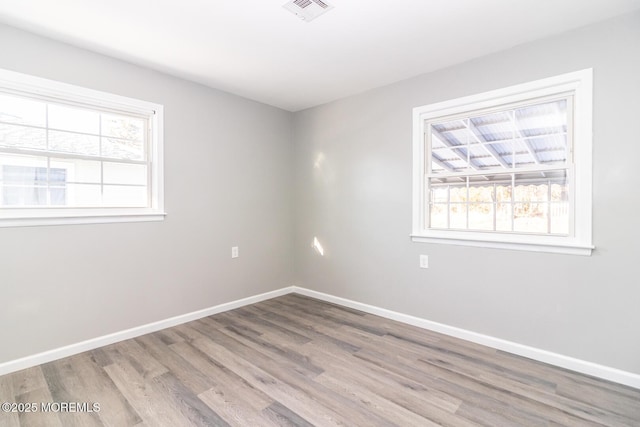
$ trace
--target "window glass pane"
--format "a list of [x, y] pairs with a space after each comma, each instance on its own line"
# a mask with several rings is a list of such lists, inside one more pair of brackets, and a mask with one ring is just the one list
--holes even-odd
[[[27, 155], [19, 155], [4, 153], [0, 152], [0, 170], [4, 165], [23, 166], [42, 167], [46, 167], [47, 161], [45, 157], [38, 157]], [[2, 173], [0, 173], [0, 181], [3, 178]]]
[[435, 173], [444, 172], [461, 171], [469, 169], [469, 158], [468, 145], [472, 138], [472, 136], [466, 126], [465, 122], [461, 120], [454, 120], [454, 121], [432, 124], [431, 127], [431, 143], [432, 153], [435, 159], [437, 159], [436, 168], [431, 172]]
[[147, 206], [147, 193], [146, 188], [142, 187], [123, 186], [111, 185], [106, 185], [103, 189], [103, 201], [105, 206], [122, 207], [143, 207]]
[[518, 128], [523, 137], [527, 137], [543, 135], [553, 135], [565, 133], [567, 129], [567, 103], [566, 99], [562, 99], [556, 101], [541, 103], [522, 107], [515, 110], [515, 121]]
[[91, 156], [96, 156], [100, 154], [99, 137], [81, 134], [58, 131], [53, 131], [49, 131], [49, 149], [53, 151], [63, 152]]
[[503, 160], [510, 168], [519, 168], [519, 167], [535, 165], [536, 163], [535, 157], [533, 157], [530, 148], [529, 150], [524, 142], [514, 139], [496, 144], [492, 144]]
[[46, 185], [47, 181], [47, 172], [46, 165], [41, 167], [20, 166], [12, 165], [2, 165], [2, 178], [5, 183], [10, 184]]
[[66, 193], [66, 186], [53, 186], [49, 188], [50, 202], [50, 206], [64, 206], [67, 204]]
[[535, 152], [539, 163], [545, 165], [563, 165], [567, 163], [568, 150], [567, 137], [566, 133], [564, 134], [530, 138], [527, 140], [531, 147]]
[[118, 163], [104, 162], [103, 167], [103, 182], [107, 184], [122, 184], [143, 185], [147, 185], [147, 166], [145, 165], [130, 164]]
[[469, 118], [431, 124], [432, 152], [440, 161], [439, 173], [446, 173], [448, 169], [441, 164], [452, 166], [455, 171], [461, 171], [469, 167], [475, 170], [515, 168], [536, 165], [566, 165], [568, 149], [567, 130], [567, 99], [560, 99], [481, 115]]
[[20, 148], [46, 150], [46, 130], [15, 125], [4, 124], [0, 123], [0, 146]]
[[430, 201], [433, 203], [446, 203], [448, 200], [448, 187], [446, 186], [432, 186], [431, 189]]
[[496, 185], [496, 200], [499, 202], [510, 202], [512, 198], [512, 187], [510, 183], [503, 183], [503, 181]]
[[514, 194], [516, 202], [525, 201], [548, 201], [548, 187], [546, 182], [541, 183], [531, 182], [528, 180], [524, 180], [520, 182], [516, 179], [515, 190]]
[[67, 171], [62, 168], [55, 168], [51, 166], [48, 171], [49, 172], [48, 179], [50, 185], [60, 185], [66, 183], [67, 179]]
[[144, 144], [142, 140], [125, 140], [110, 138], [102, 138], [102, 156], [105, 157], [120, 159], [139, 160], [144, 160]]
[[561, 234], [565, 235], [569, 234], [569, 202], [561, 202], [559, 203], [551, 203], [550, 210], [550, 220], [551, 228], [550, 232], [553, 234]]
[[514, 231], [529, 233], [549, 233], [548, 207], [547, 203], [528, 203], [516, 203], [513, 205], [514, 219]]
[[513, 138], [514, 130], [513, 123], [509, 112], [503, 111], [498, 111], [470, 118], [470, 126], [478, 138], [483, 142], [499, 141]]
[[61, 130], [93, 134], [95, 135], [99, 134], [100, 125], [100, 113], [84, 109], [53, 104], [49, 104], [48, 111], [48, 123], [50, 128]]
[[430, 207], [430, 219], [429, 223], [432, 228], [447, 228], [447, 220], [448, 204], [432, 204]]
[[46, 158], [38, 158], [30, 156], [13, 156], [0, 154], [0, 182], [2, 205], [7, 206], [35, 207], [44, 206], [62, 206], [66, 204], [66, 189], [67, 172], [65, 168], [54, 167], [48, 168]]
[[2, 206], [15, 206], [34, 207], [46, 205], [47, 201], [47, 190], [46, 186], [36, 185], [8, 185], [6, 184], [2, 186]]
[[563, 202], [568, 202], [568, 187], [566, 179], [559, 182], [561, 183], [551, 183], [551, 201], [556, 202], [562, 201]]
[[465, 204], [451, 204], [450, 207], [450, 228], [463, 229], [467, 229], [467, 220], [466, 222], [467, 214], [467, 208]]
[[508, 232], [512, 231], [512, 205], [509, 203], [496, 203], [496, 231]]
[[68, 205], [80, 207], [97, 207], [101, 205], [102, 194], [101, 185], [97, 184], [66, 184], [67, 198]]
[[469, 170], [469, 165], [466, 159], [466, 150], [462, 148], [455, 150], [458, 156], [450, 156], [444, 159], [445, 164], [449, 167], [450, 171], [455, 172], [463, 172]]
[[431, 128], [432, 132], [432, 139], [434, 142], [435, 146], [444, 146], [451, 147], [467, 145], [469, 136], [463, 120], [454, 120], [446, 122], [432, 124]]
[[0, 122], [22, 124], [44, 127], [46, 123], [46, 104], [40, 101], [28, 99], [10, 95], [0, 94]]
[[468, 205], [469, 217], [469, 229], [478, 230], [493, 230], [493, 203], [471, 203]]
[[102, 114], [102, 135], [130, 140], [141, 141], [144, 139], [144, 125], [145, 121], [143, 119], [107, 114]]
[[439, 162], [435, 160], [433, 160], [431, 166], [431, 173], [438, 174], [438, 173], [442, 173], [446, 171], [445, 167], [444, 167], [442, 162]]
[[463, 186], [451, 186], [450, 189], [450, 200], [452, 203], [455, 202], [466, 202], [467, 200], [467, 189], [466, 185], [461, 185]]
[[478, 170], [488, 169], [505, 168], [500, 164], [499, 155], [493, 151], [491, 145], [481, 144], [469, 145], [470, 159], [473, 167]]
[[480, 202], [489, 203], [493, 202], [494, 198], [494, 185], [488, 185], [484, 186], [480, 185], [469, 185], [469, 202]]
[[99, 161], [91, 161], [76, 159], [51, 159], [50, 164], [52, 168], [64, 169], [66, 172], [66, 178], [67, 182], [88, 183], [100, 183], [101, 179], [101, 165]]
[[536, 172], [524, 174], [515, 174], [515, 184], [514, 195], [515, 201], [528, 201], [539, 202], [552, 200], [553, 201], [568, 201], [568, 196], [567, 173], [565, 169], [558, 171], [554, 171]]
[[434, 168], [433, 173], [440, 173], [464, 171], [468, 169], [467, 152], [466, 147], [453, 148], [447, 148], [437, 149], [433, 151], [433, 158]]
[[[479, 175], [471, 175], [465, 178], [469, 182], [468, 187], [464, 184], [456, 183], [459, 177], [440, 177], [428, 180], [431, 186], [429, 203], [446, 205], [447, 201], [451, 202], [448, 210], [450, 225], [446, 226], [446, 211], [437, 210], [435, 206], [430, 207], [436, 211], [431, 212], [429, 220], [432, 228], [449, 228], [485, 231], [516, 232], [544, 234], [568, 234], [570, 221], [568, 209], [569, 189], [566, 170], [547, 170], [513, 174]], [[442, 182], [450, 181], [448, 186]]]

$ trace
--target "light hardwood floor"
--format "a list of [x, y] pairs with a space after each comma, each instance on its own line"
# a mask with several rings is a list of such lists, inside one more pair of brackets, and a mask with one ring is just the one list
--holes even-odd
[[640, 426], [640, 391], [364, 313], [293, 294], [249, 306], [0, 377], [0, 402], [34, 403], [49, 402], [100, 403], [100, 412], [0, 413], [0, 426], [234, 426], [429, 426], [433, 425], [464, 426], [568, 425], [573, 426]]

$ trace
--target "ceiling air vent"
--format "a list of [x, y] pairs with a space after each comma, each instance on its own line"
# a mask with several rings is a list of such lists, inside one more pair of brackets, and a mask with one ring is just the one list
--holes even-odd
[[321, 0], [294, 0], [283, 5], [284, 8], [290, 11], [306, 22], [309, 22], [332, 9], [334, 7]]

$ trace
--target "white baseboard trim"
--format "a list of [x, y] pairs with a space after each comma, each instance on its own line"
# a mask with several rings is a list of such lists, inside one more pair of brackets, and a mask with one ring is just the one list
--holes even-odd
[[291, 293], [295, 293], [315, 298], [429, 330], [469, 341], [567, 369], [640, 389], [640, 375], [524, 345], [463, 329], [343, 298], [296, 286], [290, 286], [273, 291], [245, 298], [204, 309], [106, 335], [0, 364], [0, 376], [118, 342], [161, 330], [209, 316]]
[[293, 287], [286, 287], [281, 289], [241, 299], [185, 314], [106, 335], [22, 358], [0, 363], [0, 376], [77, 354], [111, 344], [168, 328], [209, 316], [287, 294], [293, 292]]
[[339, 297], [300, 287], [294, 286], [292, 292], [351, 308], [436, 332], [455, 337], [542, 362], [599, 378], [640, 389], [640, 375], [610, 367], [532, 347], [432, 321]]

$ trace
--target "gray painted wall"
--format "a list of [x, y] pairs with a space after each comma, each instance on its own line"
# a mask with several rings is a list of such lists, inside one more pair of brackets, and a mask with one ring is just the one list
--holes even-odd
[[[0, 363], [25, 356], [287, 286], [292, 285], [292, 230], [291, 199], [292, 165], [291, 113], [171, 77], [4, 26], [0, 26], [0, 67], [7, 69], [163, 104], [165, 108], [165, 194], [167, 217], [165, 222], [16, 228], [0, 230]], [[240, 258], [232, 260], [230, 255], [233, 244], [240, 247]]]
[[[633, 14], [551, 38], [522, 46], [295, 114], [294, 125], [295, 155], [295, 261], [297, 285], [557, 353], [640, 374], [640, 308], [640, 285], [636, 270], [640, 230], [637, 223], [640, 206], [638, 168], [639, 151], [638, 120], [640, 113], [640, 14]], [[411, 243], [411, 174], [412, 108], [589, 67], [594, 68], [594, 242], [597, 248], [591, 257], [536, 253], [418, 243]], [[322, 258], [311, 248], [312, 237], [317, 236], [326, 251]], [[418, 269], [419, 254], [429, 254], [430, 269]]]

